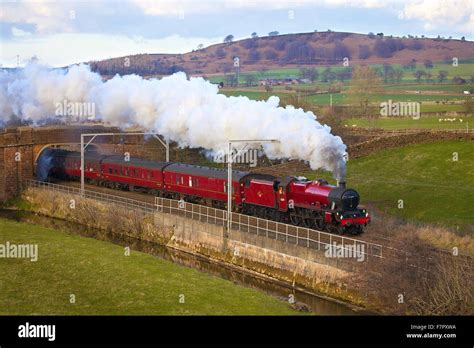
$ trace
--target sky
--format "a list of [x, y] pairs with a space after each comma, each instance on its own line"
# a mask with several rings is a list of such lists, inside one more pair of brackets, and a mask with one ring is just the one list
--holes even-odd
[[222, 42], [224, 37], [231, 34], [237, 39], [248, 38], [254, 31], [260, 36], [265, 36], [272, 31], [277, 31], [281, 34], [332, 30], [367, 34], [371, 32], [397, 36], [412, 35], [435, 37], [439, 35], [446, 37], [474, 39], [474, 0], [398, 0], [394, 1], [372, 0], [312, 0], [294, 1], [272, 0], [208, 0], [204, 1], [182, 0], [166, 0], [144, 1], [140, 0], [100, 1], [80, 0], [44, 1], [0, 0], [0, 64], [5, 67], [24, 66], [32, 57], [36, 57], [41, 63], [57, 67], [83, 62], [142, 53], [185, 53], [197, 48], [201, 44], [205, 46]]

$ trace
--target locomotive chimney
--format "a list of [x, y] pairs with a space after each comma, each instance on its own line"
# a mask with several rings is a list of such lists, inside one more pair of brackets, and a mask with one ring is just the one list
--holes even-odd
[[346, 188], [346, 182], [345, 181], [341, 181], [339, 182], [338, 180], [338, 186], [342, 188]]

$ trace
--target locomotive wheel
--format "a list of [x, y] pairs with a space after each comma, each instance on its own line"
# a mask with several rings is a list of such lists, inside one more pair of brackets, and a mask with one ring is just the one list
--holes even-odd
[[275, 219], [275, 215], [273, 210], [269, 209], [266, 209], [265, 214], [265, 218], [268, 220], [273, 220]]
[[320, 230], [324, 230], [325, 228], [325, 224], [322, 218], [318, 219], [316, 219], [315, 222], [316, 228]]
[[282, 212], [276, 211], [275, 214], [274, 220], [277, 222], [284, 222], [284, 214], [280, 213]]
[[290, 213], [290, 221], [293, 225], [298, 226], [300, 223], [302, 219], [300, 218], [302, 217], [300, 217], [294, 213]]
[[303, 226], [307, 228], [312, 228], [314, 224], [314, 220], [311, 218], [303, 218], [302, 221]]
[[350, 226], [348, 230], [348, 232], [352, 235], [358, 235], [362, 233], [362, 228], [359, 226]]
[[247, 211], [248, 215], [253, 216], [257, 215], [256, 214], [256, 208], [253, 206], [248, 206], [248, 210]]

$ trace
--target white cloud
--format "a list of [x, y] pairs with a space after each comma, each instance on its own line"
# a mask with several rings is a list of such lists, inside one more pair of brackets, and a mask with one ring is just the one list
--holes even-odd
[[177, 17], [183, 14], [193, 14], [216, 13], [231, 11], [238, 9], [266, 9], [270, 10], [281, 9], [292, 9], [311, 6], [311, 7], [320, 6], [345, 6], [369, 8], [377, 8], [384, 7], [388, 2], [380, 0], [300, 0], [296, 1], [286, 0], [257, 0], [253, 1], [245, 0], [207, 0], [203, 1], [189, 0], [131, 0], [137, 7], [141, 8], [146, 15], [157, 16], [164, 16]]
[[12, 27], [11, 30], [12, 35], [15, 37], [22, 37], [32, 35], [32, 33], [15, 27]]
[[32, 56], [37, 56], [40, 61], [55, 66], [63, 66], [75, 63], [143, 53], [184, 53], [196, 48], [201, 43], [206, 46], [220, 42], [222, 38], [211, 38], [189, 37], [185, 38], [178, 35], [172, 35], [164, 38], [151, 40], [136, 36], [132, 37], [102, 34], [64, 33], [47, 35], [37, 38], [30, 36], [19, 37], [15, 40], [3, 41], [0, 53], [0, 60], [4, 66], [16, 66], [16, 55], [19, 54], [22, 64], [26, 63]]
[[387, 1], [375, 0], [323, 0], [320, 2], [323, 2], [327, 4], [339, 6], [347, 6], [365, 8], [381, 8], [386, 6], [387, 5]]
[[31, 0], [27, 1], [1, 2], [0, 21], [12, 23], [31, 24], [35, 26], [38, 33], [51, 33], [74, 32], [76, 27], [76, 19], [72, 18], [71, 11], [85, 11], [90, 16], [100, 16], [101, 14], [122, 11], [136, 11], [146, 16], [161, 16], [183, 18], [189, 15], [231, 12], [237, 10], [292, 9], [309, 7], [316, 8], [321, 6], [333, 8], [343, 7], [364, 8], [387, 8], [392, 10], [393, 15], [400, 19], [420, 21], [427, 31], [451, 25], [464, 32], [472, 32], [474, 24], [473, 0], [399, 0], [395, 1], [373, 0], [300, 0], [296, 1], [282, 0], [197, 0], [147, 0], [95, 1], [80, 0], [72, 1]]
[[1, 2], [0, 22], [7, 22], [19, 24], [31, 24], [36, 27], [36, 31], [41, 33], [54, 32], [67, 32], [72, 31], [73, 22], [69, 19], [69, 13], [68, 9], [71, 4], [54, 2], [49, 2], [45, 0], [35, 0], [37, 1], [19, 2]]
[[431, 31], [447, 27], [460, 30], [464, 32], [468, 32], [472, 33], [474, 30], [474, 8], [472, 0], [419, 0], [413, 2], [405, 3], [403, 11], [403, 18], [410, 20], [418, 20], [422, 22], [425, 30]]

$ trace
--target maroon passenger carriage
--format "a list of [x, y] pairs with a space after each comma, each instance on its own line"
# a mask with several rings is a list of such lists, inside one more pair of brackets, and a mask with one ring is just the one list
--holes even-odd
[[[339, 233], [360, 234], [371, 219], [365, 209], [358, 208], [360, 198], [356, 190], [345, 188], [345, 183], [341, 183], [337, 186], [329, 185], [327, 181], [320, 179], [314, 181], [293, 177], [277, 177], [265, 174], [259, 174], [240, 171], [232, 171], [232, 210], [246, 214], [276, 221], [289, 222], [296, 225]], [[227, 208], [227, 170], [173, 162], [158, 162], [136, 159], [125, 161], [123, 157], [102, 155], [86, 153], [84, 177], [88, 183], [111, 188], [146, 192], [156, 196], [174, 199], [183, 199], [189, 202], [203, 204], [219, 208]], [[80, 176], [80, 153], [60, 149], [48, 148], [42, 152], [37, 163], [37, 178], [45, 181], [52, 177], [67, 180], [78, 180]]]

